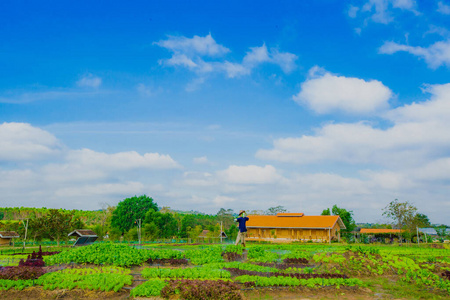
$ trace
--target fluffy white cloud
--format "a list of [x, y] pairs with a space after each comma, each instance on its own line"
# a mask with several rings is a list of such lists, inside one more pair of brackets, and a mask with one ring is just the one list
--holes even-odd
[[280, 52], [276, 49], [268, 50], [266, 45], [264, 44], [260, 47], [252, 47], [243, 59], [242, 66], [250, 70], [263, 63], [271, 63], [280, 66], [285, 73], [289, 73], [296, 68], [295, 60], [296, 61], [298, 57], [291, 53], [284, 52]]
[[61, 146], [57, 139], [51, 134], [45, 131], [25, 123], [6, 123], [6, 122], [0, 125], [0, 160], [9, 161], [24, 161], [45, 159], [59, 154], [61, 150]]
[[430, 86], [426, 91], [433, 93], [430, 100], [397, 108], [387, 113], [386, 117], [394, 122], [393, 126], [386, 129], [376, 128], [371, 124], [363, 122], [356, 123], [328, 124], [317, 130], [314, 135], [306, 135], [298, 137], [275, 139], [273, 149], [267, 150], [260, 150], [256, 153], [257, 158], [306, 164], [328, 161], [341, 162], [353, 164], [375, 164], [385, 166], [393, 166], [410, 167], [420, 165], [439, 155], [443, 156], [450, 147], [450, 135], [447, 129], [450, 125], [450, 119], [446, 116], [450, 115], [450, 84]]
[[437, 11], [441, 13], [441, 14], [450, 15], [450, 6], [445, 4], [441, 1], [439, 2], [438, 3], [438, 7]]
[[204, 37], [196, 36], [196, 34], [193, 38], [181, 37], [169, 36], [167, 40], [162, 40], [158, 42], [155, 42], [155, 44], [176, 53], [185, 53], [188, 55], [197, 55], [218, 56], [223, 55], [229, 52], [229, 49], [219, 44], [212, 38], [211, 34]]
[[369, 15], [370, 20], [374, 22], [383, 24], [387, 24], [391, 23], [394, 19], [395, 9], [409, 11], [417, 15], [421, 14], [416, 10], [417, 5], [415, 0], [368, 0], [360, 7], [350, 6], [348, 13], [350, 17], [355, 18], [360, 11], [363, 15]]
[[443, 65], [450, 67], [450, 39], [445, 41], [439, 41], [431, 45], [427, 48], [422, 47], [418, 46], [414, 47], [415, 46], [404, 45], [393, 42], [385, 42], [384, 45], [379, 48], [379, 53], [386, 54], [393, 54], [400, 51], [407, 52], [425, 60], [429, 67], [435, 69]]
[[[202, 76], [211, 72], [225, 73], [227, 77], [234, 78], [251, 74], [252, 70], [263, 63], [268, 63], [277, 65], [286, 73], [292, 72], [296, 67], [295, 61], [297, 60], [297, 56], [291, 53], [285, 52], [281, 52], [276, 49], [268, 49], [264, 43], [261, 47], [252, 47], [245, 55], [241, 63], [228, 61], [221, 57], [231, 51], [222, 45], [217, 44], [210, 34], [205, 37], [194, 36], [193, 38], [181, 37], [169, 37], [168, 39], [157, 42], [155, 44], [172, 52], [172, 57], [168, 59], [163, 59], [158, 62], [163, 65], [176, 67], [177, 66], [186, 68]], [[195, 88], [189, 87], [188, 90], [195, 90]]]
[[450, 112], [450, 83], [446, 84], [440, 85], [427, 85], [423, 90], [423, 91], [431, 94], [430, 100], [424, 102], [408, 104], [387, 112], [386, 117], [392, 121], [398, 123], [403, 123], [414, 122], [419, 124], [438, 123], [447, 125], [450, 121], [448, 115]]
[[95, 197], [101, 195], [107, 195], [120, 196], [141, 194], [145, 192], [145, 186], [140, 182], [126, 182], [124, 183], [112, 183], [92, 184], [88, 184], [79, 186], [63, 187], [55, 190], [54, 195], [56, 197], [65, 197], [76, 198], [80, 199], [84, 197]]
[[388, 107], [388, 101], [392, 96], [392, 91], [379, 81], [375, 80], [366, 81], [358, 78], [339, 76], [334, 75], [317, 67], [310, 69], [310, 75], [308, 79], [301, 84], [301, 90], [298, 94], [293, 96], [293, 99], [300, 104], [305, 104], [318, 113], [322, 114], [337, 111], [341, 111], [349, 113], [371, 113]]
[[98, 168], [110, 170], [127, 170], [143, 168], [154, 169], [168, 169], [177, 168], [180, 166], [168, 155], [162, 155], [158, 153], [147, 153], [141, 155], [134, 151], [116, 153], [110, 154], [98, 152], [88, 149], [84, 149], [80, 150], [73, 150], [68, 153], [67, 157], [67, 161], [74, 164], [88, 166], [94, 168]]
[[226, 170], [220, 171], [218, 173], [219, 178], [226, 182], [236, 184], [269, 184], [278, 181], [282, 178], [277, 172], [274, 166], [268, 165], [262, 167], [254, 165], [242, 166], [230, 165]]
[[84, 76], [77, 81], [77, 85], [80, 87], [84, 87], [97, 88], [102, 84], [102, 79], [99, 77], [92, 74], [88, 74]]
[[140, 154], [134, 151], [107, 154], [89, 149], [73, 150], [61, 145], [57, 138], [48, 132], [25, 123], [2, 123], [0, 127], [0, 160], [11, 162], [16, 164], [3, 164], [0, 168], [0, 189], [5, 200], [4, 205], [14, 206], [18, 203], [23, 206], [38, 206], [74, 208], [77, 204], [86, 209], [96, 209], [99, 202], [116, 203], [124, 197], [136, 194], [150, 192], [160, 193], [165, 189], [161, 183], [151, 182], [152, 177], [157, 177], [162, 170], [179, 169], [180, 165], [169, 156], [157, 153], [150, 153]]

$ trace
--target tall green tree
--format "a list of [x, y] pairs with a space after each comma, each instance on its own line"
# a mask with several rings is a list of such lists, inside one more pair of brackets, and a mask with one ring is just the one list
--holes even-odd
[[353, 217], [353, 211], [349, 211], [343, 208], [340, 208], [336, 205], [334, 205], [331, 211], [333, 215], [336, 215], [340, 217], [346, 228], [346, 229], [341, 230], [341, 235], [347, 239], [351, 236], [351, 232], [355, 229], [356, 225], [354, 220]]
[[221, 208], [216, 215], [217, 217], [217, 222], [222, 222], [223, 226], [223, 230], [225, 231], [225, 229], [230, 227], [230, 226], [234, 225], [234, 220], [233, 215], [234, 211], [231, 209], [227, 209]]
[[42, 217], [42, 223], [44, 226], [44, 236], [48, 237], [52, 240], [56, 240], [58, 247], [61, 240], [67, 239], [67, 236], [72, 230], [80, 228], [73, 228], [74, 223], [73, 218], [74, 211], [68, 211], [56, 209], [49, 209], [47, 213]]
[[428, 216], [425, 215], [420, 213], [417, 213], [414, 217], [413, 222], [415, 223], [412, 225], [416, 226], [420, 228], [427, 227], [431, 227], [431, 224], [429, 219]]
[[[383, 216], [384, 216], [394, 221], [398, 229], [404, 229], [404, 227], [408, 227], [408, 223], [409, 224], [413, 223], [413, 220], [416, 214], [417, 208], [407, 201], [403, 202], [398, 202], [400, 200], [396, 199], [390, 202], [383, 210]], [[399, 233], [400, 244], [401, 242], [401, 233]]]
[[151, 209], [158, 212], [158, 207], [156, 202], [152, 198], [144, 195], [138, 197], [136, 196], [129, 198], [127, 198], [120, 202], [117, 207], [113, 212], [111, 221], [111, 225], [121, 230], [122, 234], [129, 231], [135, 223], [136, 219], [140, 219], [144, 220], [146, 213]]
[[[177, 221], [173, 215], [169, 212], [163, 213], [149, 209], [145, 216], [144, 223], [145, 232], [151, 229], [153, 238], [157, 237], [164, 238], [171, 238], [178, 235], [178, 226]], [[153, 228], [155, 225], [158, 230], [156, 235]], [[150, 225], [153, 224], [154, 226]]]

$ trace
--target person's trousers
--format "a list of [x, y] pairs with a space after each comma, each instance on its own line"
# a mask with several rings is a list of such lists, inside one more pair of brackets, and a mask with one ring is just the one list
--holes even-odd
[[240, 232], [239, 230], [237, 237], [235, 245], [238, 245], [241, 240], [242, 245], [245, 247], [245, 240], [247, 232]]

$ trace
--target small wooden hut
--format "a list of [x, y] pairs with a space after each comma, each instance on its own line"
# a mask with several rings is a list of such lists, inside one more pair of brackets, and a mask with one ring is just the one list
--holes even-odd
[[73, 246], [82, 246], [89, 245], [95, 242], [98, 238], [98, 237], [94, 231], [86, 229], [77, 229], [79, 230], [75, 230], [68, 234], [69, 237], [77, 237], [77, 239]]
[[19, 238], [20, 236], [16, 232], [12, 231], [0, 231], [0, 246], [5, 246], [10, 245], [14, 238]]

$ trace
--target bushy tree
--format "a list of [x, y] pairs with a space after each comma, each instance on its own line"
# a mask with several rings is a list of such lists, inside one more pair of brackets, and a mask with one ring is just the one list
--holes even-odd
[[265, 212], [266, 215], [276, 215], [278, 213], [285, 213], [287, 210], [283, 207], [285, 206], [275, 206], [277, 207], [272, 207], [268, 208]]
[[[417, 208], [408, 202], [409, 201], [404, 202], [400, 202], [396, 199], [390, 202], [383, 210], [383, 216], [393, 220], [396, 225], [398, 229], [403, 229], [404, 227], [408, 227], [408, 224], [412, 224], [416, 214]], [[401, 233], [399, 233], [399, 238], [401, 243]]]
[[150, 209], [146, 214], [144, 220], [144, 226], [149, 227], [146, 225], [154, 224], [158, 230], [158, 235], [152, 234], [153, 238], [157, 237], [164, 238], [171, 238], [178, 234], [178, 229], [177, 222], [175, 218], [172, 214], [168, 212], [164, 213]]
[[347, 228], [343, 231], [345, 232], [349, 232], [353, 231], [356, 226], [355, 222], [353, 218], [353, 211], [347, 211], [346, 209], [337, 207], [337, 205], [334, 205], [332, 208], [332, 213], [333, 215], [337, 215], [339, 216], [346, 227]]
[[324, 209], [321, 214], [322, 215], [331, 215], [330, 209], [328, 208], [326, 209]]
[[136, 196], [129, 198], [127, 198], [120, 202], [117, 207], [113, 212], [111, 221], [111, 225], [121, 230], [122, 234], [129, 231], [135, 223], [136, 219], [144, 219], [147, 212], [151, 209], [158, 211], [157, 204], [153, 200], [153, 199], [145, 195], [143, 195], [138, 197]]
[[56, 240], [58, 247], [61, 240], [65, 240], [70, 232], [75, 229], [81, 229], [79, 228], [73, 228], [74, 222], [73, 217], [74, 211], [69, 211], [54, 209], [49, 209], [47, 213], [42, 217], [43, 231], [44, 229], [44, 236], [48, 237], [52, 240]]
[[196, 227], [198, 223], [197, 223], [194, 215], [188, 214], [186, 215], [184, 215], [181, 221], [180, 237], [185, 238], [189, 237], [188, 236], [188, 231]]

